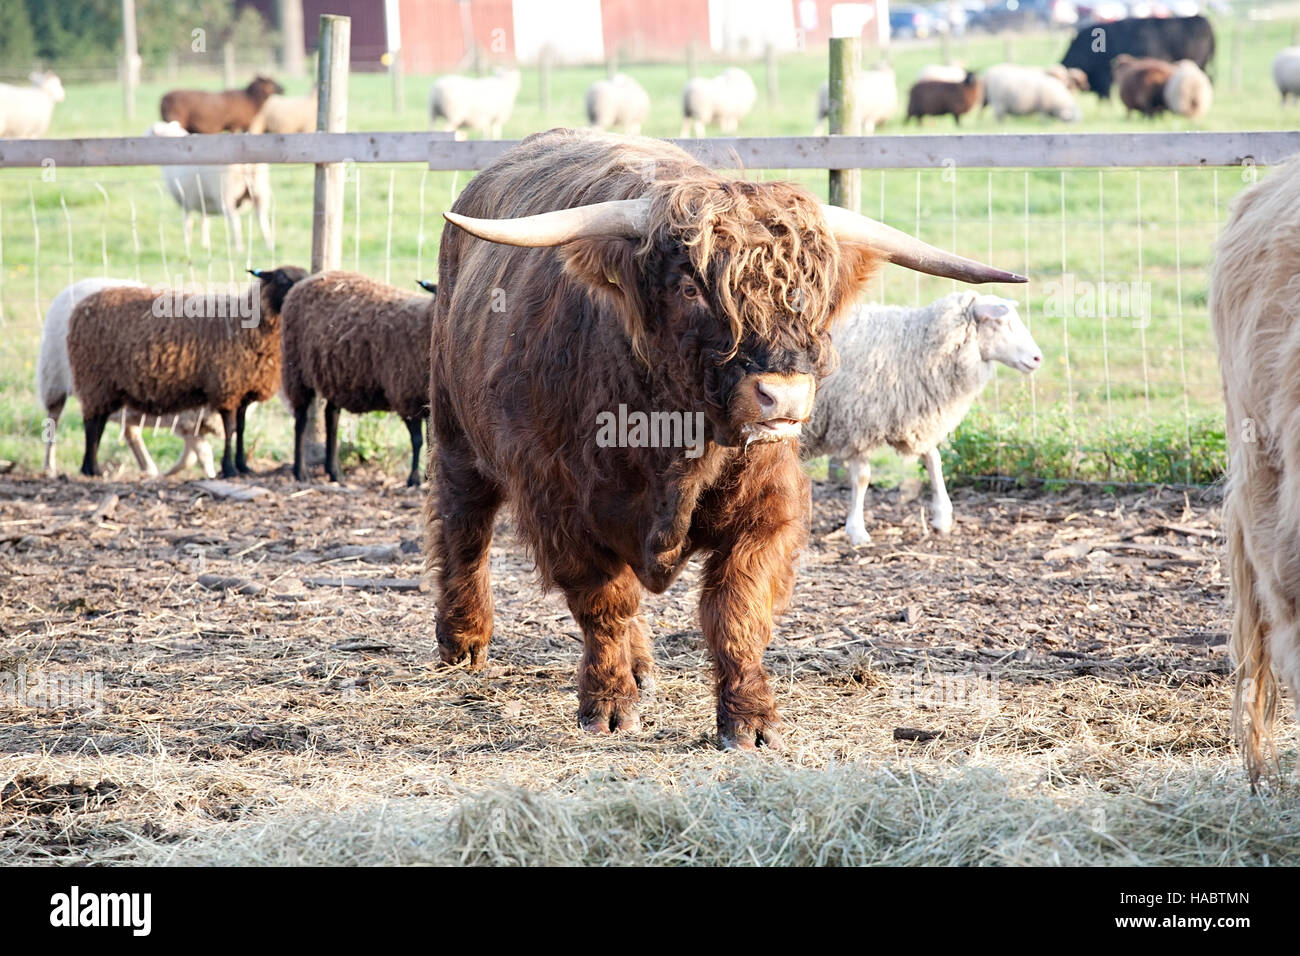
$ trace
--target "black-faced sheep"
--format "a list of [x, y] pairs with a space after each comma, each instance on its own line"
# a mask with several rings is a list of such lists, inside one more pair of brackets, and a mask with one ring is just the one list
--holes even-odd
[[983, 86], [975, 73], [967, 73], [961, 82], [951, 82], [940, 80], [920, 80], [910, 89], [907, 120], [916, 119], [919, 126], [924, 116], [952, 115], [958, 126], [961, 117], [983, 102]]
[[198, 407], [212, 408], [221, 414], [225, 438], [222, 473], [225, 478], [248, 472], [244, 449], [245, 414], [250, 404], [267, 400], [280, 388], [281, 308], [287, 289], [306, 272], [295, 267], [286, 267], [258, 274], [259, 282], [237, 293], [199, 292], [161, 288], [108, 288], [87, 296], [73, 310], [68, 329], [68, 357], [85, 421], [86, 447], [81, 473], [90, 476], [98, 473], [97, 450], [108, 417], [126, 405], [149, 415], [167, 415]]
[[[850, 121], [850, 129], [844, 132], [852, 134], [869, 134], [874, 132], [875, 128], [891, 119], [899, 108], [895, 75], [889, 64], [883, 64], [877, 68], [860, 72], [856, 80], [854, 114]], [[826, 132], [830, 97], [828, 84], [823, 83], [818, 93], [816, 134], [820, 135]]]
[[[236, 250], [243, 250], [242, 224], [238, 210], [247, 200], [252, 202], [264, 244], [271, 245], [271, 229], [269, 215], [272, 194], [268, 164], [228, 164], [224, 165], [181, 165], [160, 167], [163, 180], [169, 193], [182, 209], [184, 238], [188, 250], [191, 241], [193, 216], [200, 217], [201, 242], [204, 248], [210, 249], [210, 217], [219, 214], [224, 216]], [[175, 137], [188, 135], [181, 124], [174, 122], [152, 124], [148, 132], [152, 136]]]
[[586, 95], [586, 110], [589, 123], [595, 128], [604, 130], [619, 127], [627, 134], [638, 135], [650, 112], [650, 98], [645, 89], [632, 77], [620, 73], [609, 79], [603, 79], [591, 84]]
[[732, 66], [713, 78], [696, 77], [687, 81], [682, 92], [683, 121], [681, 137], [690, 136], [693, 130], [696, 137], [703, 137], [708, 126], [717, 125], [723, 134], [735, 134], [741, 121], [753, 108], [757, 98], [757, 88], [747, 71]]
[[1300, 273], [1300, 161], [1293, 159], [1239, 195], [1219, 236], [1210, 277], [1209, 303], [1224, 387], [1228, 464], [1223, 516], [1233, 608], [1230, 648], [1237, 672], [1232, 724], [1253, 781], [1277, 760], [1272, 727], [1282, 697], [1280, 683], [1290, 688], [1293, 706], [1300, 706], [1300, 396], [1296, 386], [1300, 359], [1300, 299], [1296, 278]]
[[163, 96], [160, 103], [161, 118], [164, 122], [177, 121], [188, 133], [219, 133], [224, 131], [243, 132], [260, 132], [260, 113], [270, 96], [284, 93], [283, 88], [272, 79], [258, 75], [246, 88], [216, 92], [192, 90], [173, 90]]
[[[391, 410], [404, 420], [412, 444], [412, 463], [407, 485], [420, 484], [420, 453], [423, 442], [422, 428], [428, 416], [431, 325], [432, 312], [428, 295], [412, 295], [358, 273], [337, 271], [315, 274], [294, 284], [283, 302], [283, 392], [295, 415], [294, 475], [300, 482], [307, 479], [304, 445], [308, 408], [317, 394], [325, 400], [326, 471], [332, 481], [340, 480], [338, 453], [338, 423], [340, 410], [356, 413]], [[436, 295], [436, 286], [424, 285]]]
[[[52, 478], [57, 474], [55, 447], [58, 422], [68, 397], [76, 394], [67, 348], [69, 319], [77, 303], [92, 293], [115, 286], [141, 288], [141, 284], [132, 280], [104, 278], [90, 278], [78, 281], [60, 291], [51, 302], [42, 330], [36, 373], [36, 390], [48, 417], [44, 430], [45, 446], [45, 473]], [[184, 470], [198, 460], [208, 478], [215, 475], [208, 437], [221, 435], [220, 419], [213, 413], [200, 409], [191, 409], [165, 419], [155, 419], [152, 425], [166, 427], [183, 438], [185, 446], [181, 457], [166, 475], [171, 476]], [[144, 443], [140, 428], [149, 425], [149, 417], [134, 409], [122, 409], [120, 420], [124, 441], [132, 452], [141, 471], [151, 477], [157, 476], [158, 470]]]
[[501, 139], [504, 123], [510, 118], [520, 86], [521, 76], [519, 70], [500, 70], [488, 77], [444, 76], [435, 81], [430, 92], [430, 117], [435, 126], [441, 122], [444, 129], [455, 131], [459, 137], [462, 130], [473, 130], [494, 139]]
[[845, 529], [853, 545], [870, 543], [863, 516], [864, 497], [870, 480], [870, 452], [888, 444], [904, 455], [920, 455], [930, 478], [932, 491], [931, 525], [942, 534], [952, 528], [952, 507], [943, 480], [938, 445], [955, 429], [992, 376], [997, 361], [1028, 374], [1041, 366], [1042, 354], [1010, 300], [968, 291], [954, 293], [921, 309], [870, 305], [854, 309], [835, 330], [832, 336], [842, 364], [819, 388], [812, 417], [800, 441], [807, 455], [829, 454], [847, 463], [854, 494]]
[[66, 99], [66, 93], [58, 76], [51, 73], [31, 73], [30, 78], [31, 86], [26, 87], [0, 84], [0, 138], [38, 138], [44, 136], [51, 122], [54, 106]]

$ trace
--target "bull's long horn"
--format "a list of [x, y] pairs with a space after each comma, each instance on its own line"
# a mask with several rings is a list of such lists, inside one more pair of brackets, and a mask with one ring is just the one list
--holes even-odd
[[471, 234], [488, 241], [517, 246], [535, 247], [554, 246], [589, 237], [610, 236], [637, 238], [644, 236], [648, 227], [649, 199], [608, 201], [518, 218], [500, 219], [478, 219], [451, 212], [443, 213], [446, 219]]
[[992, 267], [976, 261], [941, 250], [884, 224], [838, 206], [823, 205], [822, 209], [830, 229], [837, 239], [861, 243], [873, 249], [890, 262], [921, 272], [974, 284], [991, 282], [1022, 283], [1029, 281], [1026, 277]]

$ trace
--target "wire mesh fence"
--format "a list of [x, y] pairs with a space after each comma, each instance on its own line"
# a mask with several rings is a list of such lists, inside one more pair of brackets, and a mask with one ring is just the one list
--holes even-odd
[[[1262, 172], [1253, 167], [1161, 169], [982, 169], [943, 164], [932, 168], [863, 171], [863, 212], [932, 243], [1030, 275], [1030, 284], [993, 290], [1014, 300], [1045, 355], [1044, 367], [1030, 377], [1001, 367], [950, 444], [946, 465], [955, 475], [1119, 482], [1207, 483], [1216, 479], [1224, 466], [1222, 410], [1206, 297], [1212, 244], [1234, 195]], [[304, 165], [276, 165], [270, 236], [262, 237], [250, 209], [242, 210], [244, 247], [237, 248], [229, 224], [214, 216], [210, 248], [184, 236], [181, 211], [167, 194], [156, 168], [32, 170], [27, 176], [0, 179], [0, 361], [19, 384], [0, 404], [0, 457], [35, 460], [44, 412], [29, 389], [44, 310], [58, 290], [80, 278], [105, 275], [167, 285], [240, 281], [248, 267], [307, 263], [311, 249], [312, 169]], [[472, 174], [431, 170], [417, 164], [348, 164], [343, 266], [414, 291], [416, 278], [435, 279], [442, 214]], [[957, 288], [954, 282], [887, 267], [870, 283], [867, 299], [895, 304], [921, 305]], [[291, 430], [281, 408], [264, 413], [263, 452], [286, 454]], [[399, 459], [406, 441], [401, 427], [376, 423], [370, 427], [371, 453]], [[751, 170], [756, 179], [794, 179], [825, 195], [824, 170]], [[66, 418], [59, 430], [79, 434], [79, 421]]]

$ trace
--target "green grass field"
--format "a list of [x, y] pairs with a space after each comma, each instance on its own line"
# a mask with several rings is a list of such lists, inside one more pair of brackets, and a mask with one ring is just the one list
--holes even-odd
[[[1216, 369], [1206, 307], [1207, 267], [1216, 230], [1252, 171], [1211, 169], [1130, 171], [934, 169], [863, 173], [863, 211], [933, 242], [1031, 275], [1031, 285], [1002, 290], [1017, 300], [1046, 356], [1045, 367], [1029, 380], [1003, 369], [955, 440], [947, 459], [957, 478], [991, 474], [1115, 481], [1211, 481], [1223, 470], [1223, 435]], [[213, 222], [213, 252], [184, 248], [179, 211], [164, 194], [156, 168], [3, 170], [0, 180], [0, 456], [26, 470], [40, 467], [43, 413], [32, 387], [42, 315], [52, 297], [70, 280], [93, 275], [125, 276], [151, 282], [238, 279], [247, 265], [308, 263], [313, 171], [307, 166], [273, 167], [275, 244], [268, 250], [245, 215], [249, 252], [231, 252], [223, 222]], [[415, 277], [434, 278], [442, 215], [470, 174], [432, 173], [418, 166], [363, 165], [349, 168], [343, 265], [413, 289]], [[1120, 106], [1085, 94], [1079, 131], [1291, 128], [1300, 112], [1280, 108], [1268, 71], [1272, 55], [1295, 37], [1291, 20], [1220, 22], [1215, 109], [1194, 127], [1178, 117], [1127, 121]], [[116, 83], [68, 84], [68, 98], [56, 111], [50, 137], [139, 134], [154, 119], [158, 97], [173, 84], [216, 87], [215, 75], [182, 75], [177, 82], [146, 82], [139, 92], [139, 119], [128, 127]], [[761, 101], [741, 130], [750, 136], [812, 133], [815, 91], [826, 75], [824, 51], [782, 58], [776, 102]], [[406, 77], [404, 110], [393, 111], [387, 76], [360, 73], [350, 80], [350, 129], [359, 130], [427, 129], [425, 102], [431, 77]], [[597, 67], [554, 70], [549, 114], [542, 113], [536, 72], [527, 71], [507, 137], [558, 125], [582, 125], [584, 89], [604, 71]], [[1062, 33], [970, 38], [952, 44], [951, 56], [976, 69], [1007, 59], [1044, 65], [1058, 60], [1068, 40]], [[404, 426], [391, 416], [368, 416], [346, 431], [345, 454], [400, 470], [408, 449]], [[678, 93], [686, 75], [683, 64], [627, 65], [653, 96], [649, 135], [677, 135], [680, 123]], [[251, 416], [252, 454], [281, 461], [290, 453], [291, 421], [275, 401]], [[889, 269], [872, 285], [871, 298], [918, 304], [951, 290], [953, 283]], [[892, 56], [903, 96], [920, 66], [942, 59], [938, 44], [899, 46]], [[81, 422], [74, 402], [59, 425], [61, 469], [75, 469], [81, 454]], [[962, 130], [1025, 133], [1062, 129], [1031, 118], [997, 124], [988, 116], [963, 122]], [[1088, 283], [1134, 283], [1135, 303], [1089, 304]], [[794, 178], [825, 196], [824, 171], [754, 171], [758, 178]], [[148, 440], [160, 463], [169, 463], [180, 442], [160, 427]], [[109, 460], [130, 460], [112, 428], [105, 448]], [[1232, 67], [1232, 29], [1241, 30], [1239, 70]], [[933, 120], [922, 131], [950, 131], [952, 120]], [[765, 87], [762, 64], [749, 66], [761, 92]], [[900, 472], [883, 458], [885, 480]], [[890, 123], [890, 133], [918, 130]]]

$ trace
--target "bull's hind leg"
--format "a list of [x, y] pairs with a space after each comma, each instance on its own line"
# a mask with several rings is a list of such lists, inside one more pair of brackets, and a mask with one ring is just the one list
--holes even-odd
[[465, 446], [463, 437], [447, 430], [439, 430], [434, 476], [426, 506], [426, 525], [431, 545], [428, 550], [431, 561], [437, 565], [439, 597], [435, 629], [443, 662], [451, 665], [468, 661], [472, 668], [483, 666], [493, 627], [493, 608], [488, 561], [495, 516], [503, 498], [498, 488], [475, 468], [473, 453]]
[[625, 567], [611, 578], [592, 569], [591, 577], [580, 581], [561, 581], [571, 612], [583, 632], [584, 649], [578, 673], [579, 725], [587, 732], [604, 734], [617, 730], [636, 731], [640, 730], [638, 667], [643, 680], [650, 677], [649, 649], [639, 612], [641, 585], [629, 568]]

